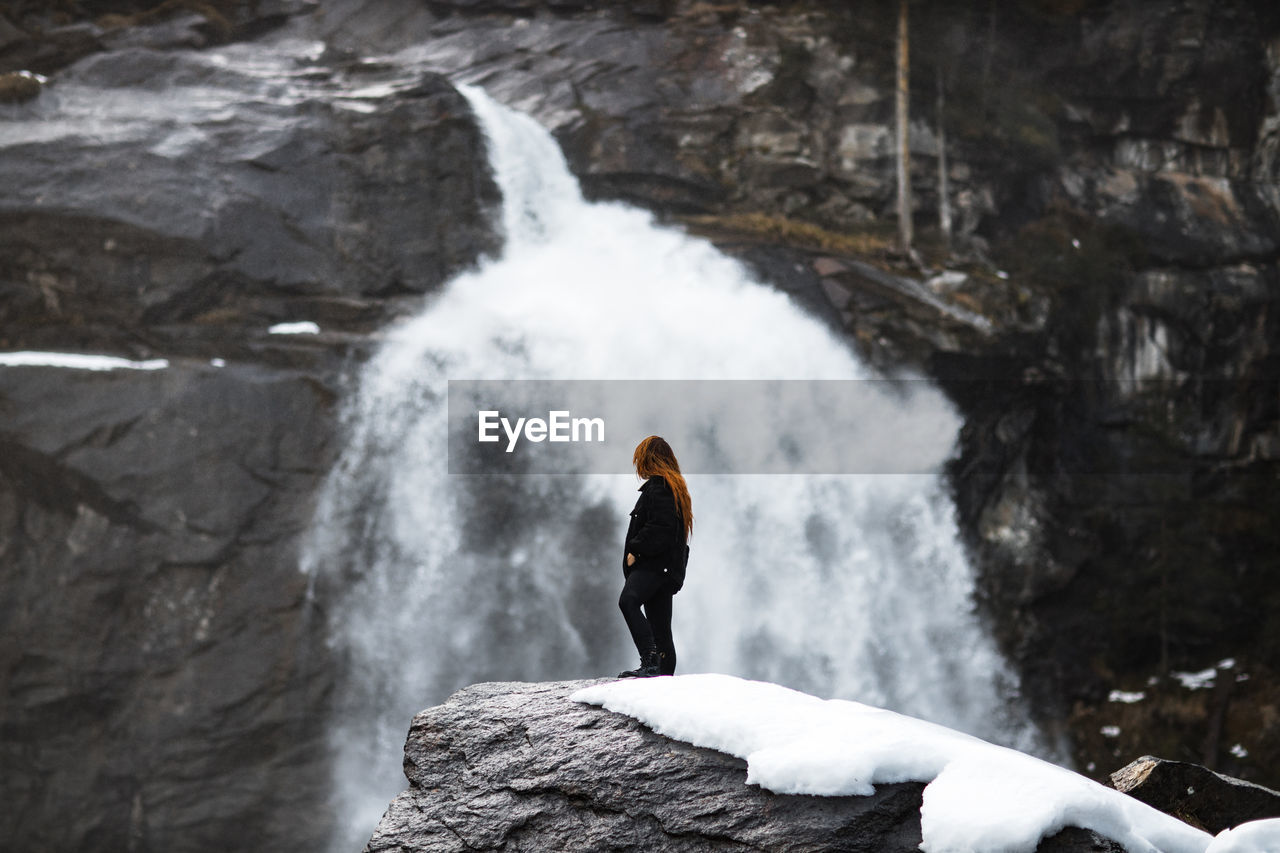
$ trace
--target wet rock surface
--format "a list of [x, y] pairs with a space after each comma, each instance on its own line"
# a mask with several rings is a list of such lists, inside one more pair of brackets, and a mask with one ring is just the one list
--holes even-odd
[[[893, 853], [917, 850], [921, 840], [919, 813], [924, 785], [917, 783], [881, 785], [871, 797], [826, 797], [774, 794], [745, 782], [745, 761], [658, 735], [629, 717], [568, 700], [571, 693], [600, 680], [539, 683], [483, 683], [466, 688], [414, 717], [406, 743], [404, 768], [410, 787], [392, 802], [365, 850], [376, 851], [527, 850], [797, 850]], [[1123, 851], [1120, 847], [1081, 829], [1069, 829], [1040, 844], [1039, 851]]]

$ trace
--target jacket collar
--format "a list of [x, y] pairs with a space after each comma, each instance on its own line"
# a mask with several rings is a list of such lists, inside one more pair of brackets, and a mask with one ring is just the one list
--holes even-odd
[[657, 488], [661, 485], [665, 485], [665, 479], [657, 474], [644, 481], [638, 489], [638, 491], [644, 491], [653, 488]]

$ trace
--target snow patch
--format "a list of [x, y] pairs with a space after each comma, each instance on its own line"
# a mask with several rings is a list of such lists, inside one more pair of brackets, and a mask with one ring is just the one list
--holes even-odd
[[1171, 674], [1184, 688], [1192, 690], [1207, 689], [1214, 686], [1217, 672], [1217, 668], [1210, 668], [1201, 671], [1192, 673], [1186, 672], [1171, 672]]
[[1145, 693], [1141, 691], [1131, 692], [1116, 690], [1110, 692], [1108, 701], [1114, 703], [1132, 704], [1140, 702], [1146, 698]]
[[14, 76], [23, 78], [34, 81], [39, 84], [43, 85], [47, 83], [48, 79], [46, 76], [26, 70], [20, 70], [15, 72], [12, 72]]
[[964, 284], [969, 278], [968, 274], [959, 271], [946, 270], [926, 280], [926, 285], [936, 293], [949, 292]]
[[1273, 818], [1249, 822], [1230, 829], [1225, 830], [1215, 837], [1204, 853], [1273, 853], [1280, 850], [1280, 819]]
[[137, 361], [107, 355], [91, 354], [21, 351], [21, 352], [0, 353], [0, 366], [19, 367], [35, 366], [100, 371], [123, 369], [151, 371], [165, 369], [170, 363], [164, 359]]
[[268, 329], [269, 334], [289, 335], [306, 334], [320, 334], [320, 327], [315, 322], [309, 321], [299, 321], [297, 322], [288, 322], [275, 324]]
[[[1211, 836], [1134, 799], [1058, 766], [938, 725], [851, 701], [825, 700], [776, 685], [712, 673], [614, 682], [581, 689], [570, 698], [633, 717], [660, 734], [741, 757], [748, 762], [747, 782], [781, 794], [868, 795], [876, 785], [912, 781], [927, 783], [920, 815], [925, 853], [956, 853], [975, 850], [1031, 853], [1042, 839], [1069, 825], [1091, 829], [1126, 846], [1133, 853], [1206, 853]], [[1255, 853], [1251, 848], [1231, 848], [1231, 853]]]

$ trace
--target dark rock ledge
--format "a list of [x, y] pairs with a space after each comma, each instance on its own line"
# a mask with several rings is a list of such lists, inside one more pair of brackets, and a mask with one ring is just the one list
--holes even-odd
[[[745, 782], [746, 763], [733, 756], [666, 738], [626, 716], [568, 700], [573, 692], [600, 680], [539, 683], [480, 683], [464, 689], [414, 717], [406, 743], [404, 766], [410, 787], [392, 801], [365, 851], [558, 850], [714, 851], [727, 850], [915, 852], [921, 841], [919, 814], [924, 784], [880, 785], [872, 797], [827, 797], [775, 794]], [[1040, 844], [1039, 851], [1122, 851], [1121, 847], [1085, 830], [1070, 828]]]
[[1213, 835], [1247, 822], [1280, 817], [1280, 792], [1242, 780], [1214, 772], [1200, 765], [1143, 756], [1110, 775], [1111, 786]]

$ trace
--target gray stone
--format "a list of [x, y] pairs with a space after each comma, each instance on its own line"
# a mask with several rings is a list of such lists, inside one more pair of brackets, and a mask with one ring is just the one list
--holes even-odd
[[831, 278], [823, 278], [822, 283], [823, 289], [831, 303], [838, 310], [844, 310], [852, 297], [852, 295], [848, 288]]
[[347, 73], [320, 65], [297, 44], [277, 50], [255, 48], [256, 72], [237, 70], [250, 57], [233, 51], [229, 63], [209, 54], [128, 49], [90, 57], [58, 80], [57, 96], [22, 118], [0, 122], [0, 177], [7, 189], [0, 206], [0, 239], [9, 250], [0, 265], [0, 346], [39, 346], [36, 330], [67, 324], [108, 339], [142, 324], [211, 323], [261, 324], [305, 318], [337, 301], [426, 292], [495, 246], [488, 220], [497, 194], [483, 165], [482, 146], [464, 99], [440, 78], [409, 67]]
[[20, 30], [11, 23], [4, 14], [0, 14], [0, 52], [14, 44], [24, 40], [27, 36], [24, 32]]
[[332, 453], [333, 391], [306, 372], [232, 363], [223, 368], [184, 359], [163, 370], [96, 372], [34, 367], [0, 367], [0, 553], [1, 691], [5, 697], [0, 744], [0, 795], [8, 805], [0, 813], [0, 836], [13, 848], [98, 850], [223, 850], [253, 836], [265, 848], [316, 849], [330, 834], [325, 814], [281, 822], [280, 814], [300, 815], [324, 799], [327, 784], [324, 699], [333, 680], [321, 620], [307, 601], [308, 578], [298, 570], [297, 536], [309, 520], [309, 499]]
[[205, 44], [232, 42], [260, 36], [285, 24], [288, 20], [317, 11], [317, 0], [256, 0], [248, 3], [216, 4], [144, 4], [141, 12], [137, 3], [105, 1], [88, 10], [76, 9], [77, 14], [95, 19], [66, 24], [68, 10], [53, 4], [9, 4], [16, 27], [0, 15], [0, 72], [25, 68], [49, 75], [94, 52], [130, 46], [161, 48], [197, 47]]
[[114, 50], [133, 47], [165, 49], [205, 46], [209, 40], [204, 31], [207, 26], [207, 19], [201, 14], [187, 13], [174, 16], [151, 26], [125, 27], [105, 32], [100, 41], [107, 50]]
[[[744, 760], [656, 734], [633, 719], [568, 699], [575, 690], [604, 680], [541, 683], [483, 683], [470, 686], [414, 717], [406, 742], [404, 768], [411, 787], [394, 799], [365, 849], [366, 853], [386, 851], [549, 850], [719, 851], [724, 850], [855, 851], [869, 853], [914, 853], [921, 842], [919, 818], [923, 783], [880, 785], [871, 797], [780, 795], [746, 783]], [[1045, 840], [1038, 850], [1055, 853], [1124, 852], [1118, 845], [1074, 827]]]

